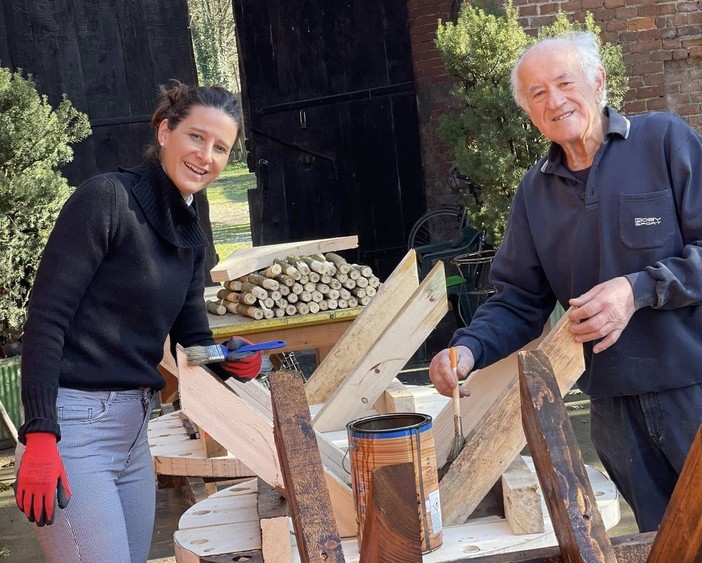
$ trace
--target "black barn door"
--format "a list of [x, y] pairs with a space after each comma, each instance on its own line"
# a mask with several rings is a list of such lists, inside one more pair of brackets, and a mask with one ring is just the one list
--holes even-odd
[[[0, 0], [0, 64], [14, 71], [20, 69], [32, 75], [39, 92], [46, 95], [50, 103], [56, 107], [65, 93], [77, 109], [88, 114], [93, 134], [74, 147], [74, 160], [62, 170], [70, 184], [76, 186], [93, 175], [135, 165], [143, 159], [145, 147], [155, 134], [149, 120], [158, 99], [158, 87], [173, 78], [192, 85], [198, 83], [190, 34], [187, 0]], [[206, 194], [197, 194], [201, 223], [206, 233], [211, 231]], [[211, 243], [206, 264], [207, 275], [216, 262], [214, 247]]]
[[405, 0], [340, 1], [318, 0], [287, 2], [283, 0], [233, 0], [241, 63], [243, 106], [245, 116], [249, 165], [257, 174], [257, 188], [248, 193], [254, 245], [358, 234], [360, 247], [350, 258], [372, 266], [382, 277], [388, 274], [404, 254], [408, 231], [425, 207], [418, 124]]

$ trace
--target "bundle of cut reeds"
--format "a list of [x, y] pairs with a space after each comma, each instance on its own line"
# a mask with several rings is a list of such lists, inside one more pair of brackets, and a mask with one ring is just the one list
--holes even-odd
[[229, 313], [260, 320], [313, 313], [329, 310], [351, 308], [367, 305], [382, 283], [369, 266], [349, 263], [341, 256], [333, 252], [303, 256], [290, 255], [283, 259], [277, 258], [269, 267], [233, 280], [223, 282], [216, 299], [208, 302], [207, 307], [210, 314], [223, 315]]

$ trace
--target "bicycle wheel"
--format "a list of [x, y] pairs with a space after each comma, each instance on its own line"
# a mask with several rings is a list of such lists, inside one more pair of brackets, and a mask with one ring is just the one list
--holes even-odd
[[468, 326], [477, 308], [495, 293], [495, 288], [489, 282], [489, 271], [495, 251], [491, 249], [485, 249], [456, 258], [453, 262], [460, 270], [464, 280], [460, 288], [457, 302], [458, 306], [458, 315], [464, 326]]
[[410, 232], [408, 239], [408, 250], [414, 248], [425, 245], [451, 240], [458, 235], [461, 230], [465, 225], [467, 215], [463, 207], [457, 206], [445, 206], [445, 207], [429, 211], [418, 219], [414, 224]]

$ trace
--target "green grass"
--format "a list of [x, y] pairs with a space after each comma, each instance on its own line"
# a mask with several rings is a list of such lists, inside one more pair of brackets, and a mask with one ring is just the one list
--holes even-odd
[[210, 213], [215, 249], [221, 260], [225, 258], [235, 250], [252, 246], [251, 242], [250, 223], [248, 209], [247, 190], [256, 187], [256, 179], [254, 173], [249, 173], [246, 164], [240, 161], [236, 161], [227, 166], [216, 181], [207, 188], [207, 195], [210, 207]]

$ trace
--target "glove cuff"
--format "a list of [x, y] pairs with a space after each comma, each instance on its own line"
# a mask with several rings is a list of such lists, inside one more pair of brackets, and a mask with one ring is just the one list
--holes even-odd
[[25, 434], [26, 446], [48, 447], [57, 445], [57, 438], [55, 434], [50, 432], [32, 432]]

